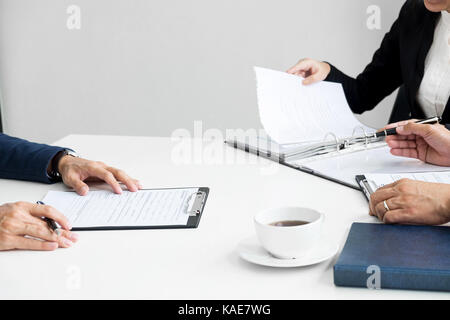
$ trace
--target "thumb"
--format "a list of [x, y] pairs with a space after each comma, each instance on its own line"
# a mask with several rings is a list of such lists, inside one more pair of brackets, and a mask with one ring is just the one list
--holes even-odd
[[69, 176], [67, 179], [67, 181], [64, 181], [66, 185], [74, 189], [79, 195], [83, 196], [87, 194], [89, 190], [89, 188], [87, 184], [82, 181], [79, 177], [75, 176]]

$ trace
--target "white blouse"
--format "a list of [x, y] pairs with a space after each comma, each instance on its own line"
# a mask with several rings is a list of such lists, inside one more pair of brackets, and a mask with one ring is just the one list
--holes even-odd
[[435, 30], [433, 43], [425, 61], [425, 71], [423, 79], [417, 95], [417, 100], [427, 117], [441, 116], [445, 108], [450, 96], [450, 12], [443, 11]]

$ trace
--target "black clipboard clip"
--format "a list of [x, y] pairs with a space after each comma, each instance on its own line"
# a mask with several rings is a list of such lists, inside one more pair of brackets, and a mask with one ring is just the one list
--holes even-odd
[[371, 186], [367, 178], [363, 175], [357, 175], [355, 178], [355, 179], [361, 188], [367, 200], [370, 201], [371, 194], [375, 192], [374, 191]]

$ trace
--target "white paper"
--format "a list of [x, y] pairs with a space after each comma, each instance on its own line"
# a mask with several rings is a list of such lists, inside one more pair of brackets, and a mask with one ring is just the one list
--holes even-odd
[[186, 225], [189, 217], [187, 209], [191, 196], [197, 192], [199, 188], [186, 188], [184, 189], [175, 189], [141, 190], [137, 192], [132, 192], [124, 191], [121, 195], [115, 194], [109, 191], [91, 191], [85, 196], [80, 196], [73, 192], [49, 191], [43, 201], [45, 204], [53, 206], [67, 217], [73, 227], [96, 227], [141, 226]]
[[[255, 67], [257, 82], [257, 92], [259, 112], [262, 125], [270, 137], [279, 144], [287, 144], [323, 140], [330, 131], [340, 138], [349, 137], [353, 134], [354, 127], [362, 127], [367, 133], [375, 131], [357, 120], [349, 107], [341, 84], [328, 82], [321, 82], [308, 86], [304, 86], [300, 77], [281, 72], [263, 68]], [[358, 135], [363, 134], [363, 130], [359, 130]]]
[[289, 161], [289, 164], [296, 166], [302, 166], [322, 174], [339, 180], [358, 187], [355, 176], [365, 173], [390, 173], [388, 174], [401, 173], [430, 172], [437, 171], [450, 171], [450, 167], [441, 167], [425, 163], [417, 159], [393, 156], [390, 152], [388, 147], [370, 149], [361, 149], [365, 151], [353, 152], [354, 151], [340, 152], [340, 157], [326, 157], [295, 161]]
[[429, 182], [436, 183], [441, 183], [450, 184], [450, 171], [441, 171], [439, 172], [428, 172], [406, 173], [377, 174], [364, 174], [367, 180], [371, 186], [374, 191], [379, 188], [405, 178], [413, 180]]

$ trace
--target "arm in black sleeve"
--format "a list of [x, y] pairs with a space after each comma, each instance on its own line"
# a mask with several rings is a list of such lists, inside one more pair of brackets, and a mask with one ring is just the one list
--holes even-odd
[[25, 140], [8, 136], [4, 134], [0, 134], [0, 178], [34, 181], [48, 183], [52, 183], [53, 182], [48, 175], [47, 170], [51, 161], [56, 154], [64, 149], [63, 148], [29, 142]]
[[372, 109], [380, 102], [394, 91], [403, 83], [400, 63], [399, 42], [399, 27], [406, 4], [402, 9], [400, 16], [389, 31], [385, 36], [380, 47], [374, 54], [372, 61], [356, 79], [345, 74], [330, 64], [331, 70], [328, 76], [325, 80], [328, 81], [342, 83], [346, 97], [352, 111], [359, 114]]

